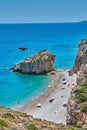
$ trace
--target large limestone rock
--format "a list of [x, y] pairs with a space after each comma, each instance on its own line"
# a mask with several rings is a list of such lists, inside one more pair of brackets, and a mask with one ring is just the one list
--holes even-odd
[[77, 83], [78, 85], [82, 83], [87, 77], [87, 40], [82, 40], [78, 46], [78, 51], [75, 62], [74, 66], [72, 70], [72, 71], [77, 73]]
[[41, 51], [37, 54], [33, 56], [30, 58], [28, 58], [22, 61], [15, 65], [14, 64], [13, 71], [13, 72], [17, 72], [29, 74], [27, 73], [36, 73], [34, 74], [47, 73], [53, 71], [54, 69], [53, 65], [54, 61], [55, 55], [52, 54], [46, 50], [42, 50], [44, 51]]
[[82, 64], [86, 63], [87, 61], [87, 40], [83, 40], [79, 43], [78, 47], [78, 51], [75, 61], [74, 66], [72, 70], [72, 71], [77, 73], [77, 71], [79, 71]]
[[[75, 125], [79, 125], [82, 126], [82, 127], [87, 129], [87, 113], [83, 112], [81, 109], [81, 105], [86, 104], [87, 104], [87, 101], [83, 100], [82, 102], [78, 102], [77, 98], [78, 96], [81, 100], [82, 99], [84, 98], [84, 94], [83, 91], [85, 91], [86, 96], [87, 94], [87, 90], [86, 88], [84, 89], [82, 84], [86, 81], [84, 80], [87, 80], [87, 40], [82, 40], [78, 47], [78, 51], [75, 62], [74, 66], [71, 72], [76, 72], [77, 74], [77, 85], [72, 91], [71, 96], [68, 103], [67, 108], [67, 121], [66, 119], [67, 124]], [[74, 91], [78, 90], [79, 95], [76, 95], [78, 94]]]

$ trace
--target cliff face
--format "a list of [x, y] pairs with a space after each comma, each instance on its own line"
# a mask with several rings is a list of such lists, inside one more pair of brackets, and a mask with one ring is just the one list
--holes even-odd
[[77, 125], [83, 127], [81, 128], [86, 128], [87, 130], [87, 85], [85, 89], [85, 86], [81, 87], [83, 86], [79, 86], [75, 88], [74, 88], [71, 94], [71, 98], [69, 100], [67, 107], [67, 112], [68, 112], [67, 116], [66, 121], [68, 125]]
[[74, 66], [72, 70], [72, 71], [77, 73], [77, 85], [73, 90], [71, 94], [67, 108], [68, 113], [67, 118], [67, 124], [78, 125], [82, 126], [83, 128], [87, 128], [87, 40], [83, 40], [83, 42], [82, 40], [78, 47], [78, 51], [75, 62]]
[[55, 55], [54, 55], [49, 52], [45, 50], [42, 51], [35, 55], [30, 58], [28, 58], [20, 62], [13, 67], [13, 71], [16, 72], [25, 73], [29, 74], [27, 73], [33, 73], [38, 74], [43, 73], [47, 73], [54, 70], [53, 64], [54, 62]]
[[80, 69], [81, 70], [77, 72], [77, 84], [79, 85], [83, 82], [84, 82], [87, 77], [87, 64], [82, 64]]
[[87, 40], [83, 40], [79, 43], [78, 47], [78, 51], [75, 61], [73, 68], [72, 67], [73, 72], [77, 72], [76, 73], [80, 70], [81, 65], [87, 62]]

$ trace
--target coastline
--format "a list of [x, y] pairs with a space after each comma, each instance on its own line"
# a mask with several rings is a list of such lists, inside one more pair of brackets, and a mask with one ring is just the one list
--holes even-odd
[[[25, 112], [30, 115], [36, 118], [39, 118], [54, 122], [55, 123], [61, 123], [66, 124], [66, 120], [67, 110], [66, 106], [68, 102], [70, 96], [70, 92], [71, 92], [73, 87], [75, 87], [76, 83], [76, 74], [74, 74], [71, 76], [68, 75], [68, 71], [64, 70], [57, 70], [53, 75], [53, 77], [51, 81], [51, 83], [47, 89], [46, 89], [44, 94], [42, 95], [41, 95], [35, 99], [31, 102], [27, 102], [26, 104], [23, 104], [23, 106], [19, 106], [12, 109], [22, 112]], [[64, 85], [62, 80], [64, 76], [66, 79], [66, 83], [67, 81], [66, 85], [65, 83]], [[38, 102], [40, 105], [41, 103], [41, 107], [37, 107]], [[53, 102], [49, 102], [50, 99], [54, 99]]]

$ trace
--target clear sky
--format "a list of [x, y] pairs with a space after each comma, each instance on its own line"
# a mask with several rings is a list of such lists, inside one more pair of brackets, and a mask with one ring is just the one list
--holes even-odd
[[0, 23], [10, 23], [14, 22], [15, 23], [20, 23], [24, 22], [25, 23], [32, 22], [36, 23], [35, 22], [39, 23], [40, 22], [72, 22], [76, 21], [87, 20], [87, 0], [0, 0]]

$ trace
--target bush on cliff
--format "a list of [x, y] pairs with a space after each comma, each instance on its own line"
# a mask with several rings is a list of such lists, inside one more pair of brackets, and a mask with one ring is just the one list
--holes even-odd
[[12, 114], [8, 113], [4, 113], [2, 117], [8, 119], [8, 118], [11, 119], [15, 119], [15, 118]]
[[75, 92], [75, 96], [78, 103], [81, 103], [86, 101], [87, 99], [87, 79], [86, 79], [83, 84], [80, 85], [80, 87], [77, 87], [74, 92]]
[[87, 115], [87, 104], [82, 104], [81, 107], [81, 111], [86, 113]]
[[38, 130], [38, 129], [34, 124], [30, 124], [32, 125], [27, 126], [27, 130]]
[[4, 127], [8, 127], [7, 123], [3, 120], [1, 118], [0, 121], [0, 128]]
[[85, 102], [87, 99], [87, 95], [85, 93], [81, 93], [76, 95], [77, 101], [79, 103]]

